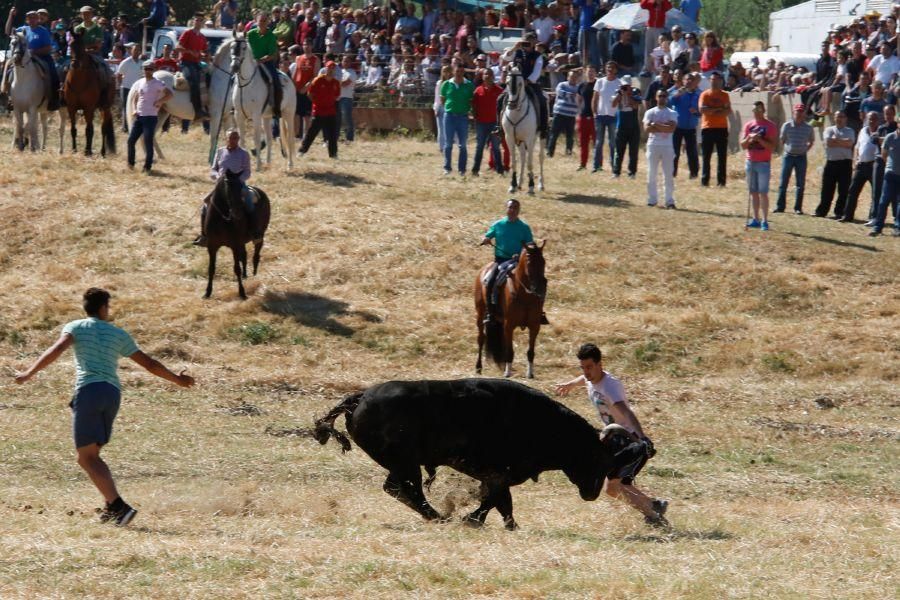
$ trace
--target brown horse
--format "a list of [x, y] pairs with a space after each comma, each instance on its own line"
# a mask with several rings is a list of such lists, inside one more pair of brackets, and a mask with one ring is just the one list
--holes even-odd
[[247, 277], [247, 260], [246, 243], [254, 242], [253, 273], [257, 274], [261, 249], [264, 243], [262, 237], [268, 226], [270, 218], [270, 203], [266, 194], [258, 188], [254, 189], [259, 198], [254, 208], [260, 239], [254, 241], [245, 212], [245, 203], [243, 195], [243, 185], [240, 179], [241, 173], [226, 171], [225, 175], [219, 178], [211, 196], [204, 220], [204, 229], [207, 239], [207, 246], [209, 254], [208, 283], [204, 298], [211, 296], [216, 265], [216, 255], [219, 248], [225, 246], [231, 248], [234, 260], [234, 272], [237, 279], [239, 294], [242, 299], [247, 298], [241, 279]]
[[86, 124], [85, 134], [86, 138], [85, 155], [92, 156], [93, 128], [94, 112], [100, 109], [102, 116], [101, 130], [102, 136], [101, 156], [105, 156], [107, 151], [116, 153], [112, 109], [116, 100], [116, 92], [112, 75], [99, 71], [107, 67], [98, 64], [85, 50], [81, 35], [73, 33], [73, 40], [71, 44], [73, 60], [67, 72], [63, 88], [63, 95], [70, 122], [73, 153], [77, 150], [77, 111], [82, 110]]
[[[545, 275], [545, 262], [542, 251], [545, 243], [539, 246], [533, 243], [523, 245], [516, 267], [510, 274], [503, 288], [499, 290], [497, 306], [490, 308], [486, 289], [483, 282], [493, 263], [487, 265], [481, 269], [475, 283], [475, 303], [478, 332], [478, 357], [475, 371], [480, 374], [482, 369], [482, 350], [501, 368], [505, 368], [504, 377], [510, 377], [514, 354], [513, 343], [513, 334], [516, 327], [529, 329], [528, 366], [527, 377], [534, 378], [534, 351], [536, 339], [540, 329], [547, 286]], [[485, 316], [489, 314], [491, 319], [486, 325]]]

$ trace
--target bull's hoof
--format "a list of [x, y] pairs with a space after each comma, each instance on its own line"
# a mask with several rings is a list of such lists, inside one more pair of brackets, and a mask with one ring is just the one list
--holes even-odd
[[469, 515], [463, 518], [462, 523], [467, 526], [473, 528], [480, 528], [484, 527], [485, 523], [477, 517]]
[[504, 524], [505, 528], [509, 531], [514, 531], [518, 529], [519, 527], [518, 525], [513, 518], [509, 518], [508, 520], [504, 520]]

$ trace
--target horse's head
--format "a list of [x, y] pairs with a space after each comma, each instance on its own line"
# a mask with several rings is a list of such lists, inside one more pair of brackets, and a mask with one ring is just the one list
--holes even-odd
[[524, 84], [524, 79], [519, 66], [515, 64], [508, 68], [507, 75], [507, 83], [508, 105], [513, 109], [517, 108], [521, 97]]
[[82, 35], [81, 33], [76, 33], [73, 28], [69, 30], [71, 38], [70, 43], [71, 55], [74, 62], [80, 65], [80, 61], [86, 56], [85, 48]]
[[545, 241], [539, 245], [532, 243], [523, 244], [523, 254], [522, 258], [525, 262], [525, 270], [528, 280], [525, 286], [528, 292], [542, 299], [545, 297], [547, 288], [547, 280], [545, 276], [545, 262], [542, 251]]
[[228, 205], [231, 218], [238, 221], [242, 219], [244, 214], [243, 185], [241, 178], [243, 171], [235, 173], [227, 169], [225, 173], [220, 179], [218, 184], [224, 195]]
[[11, 36], [9, 52], [13, 59], [14, 64], [19, 67], [23, 66], [27, 53], [27, 45], [23, 33], [16, 32]]
[[240, 69], [243, 61], [247, 46], [247, 42], [243, 36], [239, 36], [234, 38], [231, 48], [231, 74], [237, 73]]

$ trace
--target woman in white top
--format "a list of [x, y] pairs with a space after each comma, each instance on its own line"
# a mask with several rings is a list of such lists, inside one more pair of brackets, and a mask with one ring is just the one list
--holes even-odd
[[436, 84], [435, 88], [433, 110], [434, 110], [437, 126], [437, 139], [440, 151], [442, 152], [445, 144], [445, 134], [443, 126], [444, 107], [441, 101], [440, 91], [441, 85], [452, 77], [452, 69], [449, 65], [445, 65], [441, 69], [440, 77]]

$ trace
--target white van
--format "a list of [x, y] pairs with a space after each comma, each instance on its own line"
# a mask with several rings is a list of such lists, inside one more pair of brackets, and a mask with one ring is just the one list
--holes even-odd
[[[166, 26], [159, 28], [155, 31], [150, 52], [150, 58], [155, 59], [161, 57], [163, 53], [163, 47], [170, 44], [174, 50], [177, 46], [178, 40], [182, 34], [189, 28], [182, 26]], [[208, 40], [208, 51], [210, 56], [214, 56], [220, 45], [224, 42], [233, 38], [232, 30], [216, 29], [204, 29], [199, 31]]]

